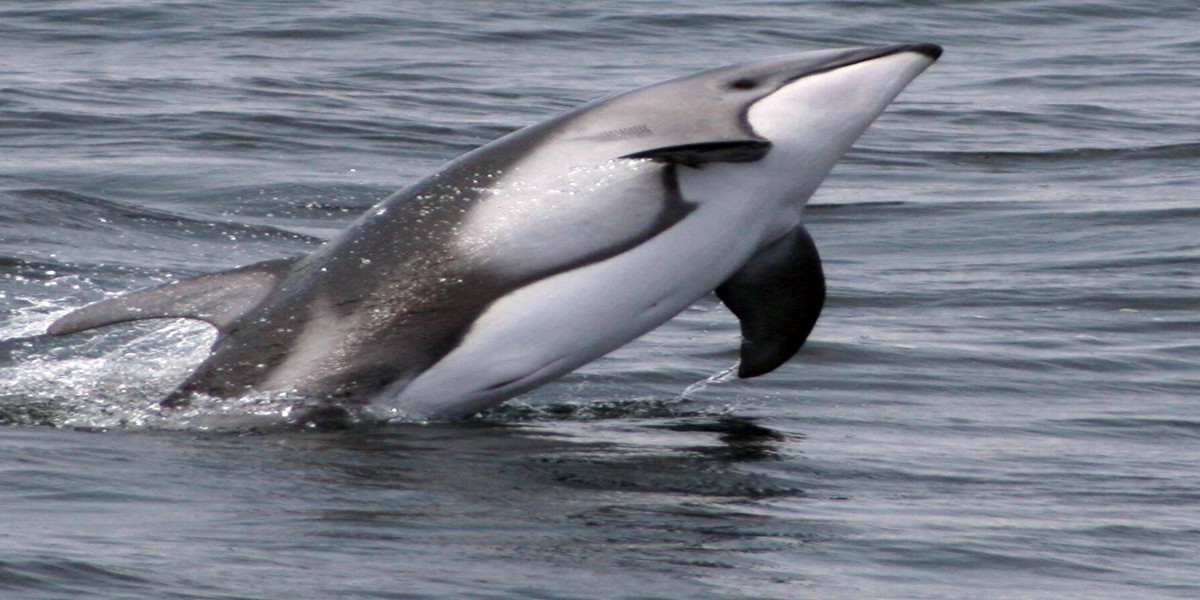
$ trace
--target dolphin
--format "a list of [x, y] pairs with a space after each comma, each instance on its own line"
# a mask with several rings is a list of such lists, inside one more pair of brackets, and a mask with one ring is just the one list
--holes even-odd
[[713, 290], [739, 320], [742, 336], [738, 376], [751, 378], [772, 371], [797, 353], [816, 323], [826, 297], [819, 251], [802, 223], [802, 208], [836, 162], [902, 89], [939, 57], [942, 49], [932, 43], [800, 53], [701, 72], [599, 100], [505, 136], [453, 160], [441, 170], [392, 195], [309, 255], [263, 262], [141, 290], [88, 305], [56, 320], [47, 332], [62, 335], [125, 321], [165, 317], [203, 319], [219, 331], [209, 357], [162, 402], [177, 407], [199, 394], [224, 398], [275, 391], [333, 406], [351, 407], [385, 419], [461, 418], [479, 412], [572, 371], [655, 328]]

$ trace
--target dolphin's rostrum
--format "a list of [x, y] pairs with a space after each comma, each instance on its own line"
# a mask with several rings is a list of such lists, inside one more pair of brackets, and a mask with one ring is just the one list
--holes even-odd
[[439, 172], [392, 196], [308, 256], [270, 261], [196, 277], [102, 301], [70, 313], [51, 325], [50, 334], [66, 334], [118, 322], [163, 317], [204, 319], [220, 331], [210, 356], [163, 402], [180, 406], [196, 393], [222, 397], [273, 391], [363, 408], [386, 418], [462, 417], [487, 408], [566, 373], [652, 329], [713, 290], [742, 322], [740, 377], [752, 377], [772, 371], [799, 350], [815, 324], [824, 302], [825, 285], [817, 249], [801, 221], [802, 207], [838, 159], [902, 89], [941, 54], [934, 44], [809, 52], [703, 72], [598, 101], [511, 134], [456, 159]]

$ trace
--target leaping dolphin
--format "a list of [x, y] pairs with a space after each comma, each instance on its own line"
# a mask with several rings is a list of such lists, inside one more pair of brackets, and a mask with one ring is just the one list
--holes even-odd
[[263, 262], [134, 292], [86, 306], [53, 322], [48, 333], [60, 335], [131, 320], [170, 317], [204, 319], [220, 331], [209, 356], [163, 403], [183, 405], [196, 393], [223, 398], [277, 390], [333, 404], [359, 407], [386, 418], [454, 418], [468, 416], [563, 375], [653, 329], [713, 290], [741, 322], [740, 377], [754, 377], [774, 370], [800, 350], [824, 304], [825, 283], [818, 251], [802, 222], [802, 208], [835, 163], [905, 86], [938, 58], [942, 48], [928, 43], [801, 53], [702, 72], [597, 101], [503, 137], [451, 161], [444, 169], [389, 197], [308, 256]]

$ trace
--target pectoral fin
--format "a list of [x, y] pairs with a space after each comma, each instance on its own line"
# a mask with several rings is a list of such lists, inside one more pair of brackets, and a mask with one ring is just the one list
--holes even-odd
[[744, 378], [753, 377], [770, 372], [788, 360], [800, 349], [816, 323], [824, 303], [826, 286], [817, 247], [803, 226], [759, 252], [728, 280], [715, 290], [717, 295], [740, 321], [743, 339], [740, 351], [741, 358], [738, 376]]
[[237, 319], [258, 305], [273, 289], [297, 259], [292, 258], [266, 261], [226, 271], [202, 275], [134, 292], [89, 305], [63, 316], [50, 325], [47, 332], [53, 335], [64, 335], [115, 323], [154, 318], [192, 318], [209, 322], [223, 332]]
[[769, 141], [758, 139], [697, 143], [663, 147], [636, 152], [622, 157], [633, 159], [648, 159], [694, 167], [711, 162], [752, 162], [760, 159], [767, 153], [771, 146]]

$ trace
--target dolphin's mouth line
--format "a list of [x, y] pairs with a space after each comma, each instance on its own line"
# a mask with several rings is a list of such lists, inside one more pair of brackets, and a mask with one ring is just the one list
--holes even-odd
[[915, 52], [924, 55], [935, 61], [943, 52], [940, 45], [929, 43], [915, 43], [898, 45], [882, 48], [859, 51], [810, 71], [805, 72], [784, 80], [776, 88], [781, 88], [791, 83], [807, 77], [836, 70], [889, 56], [906, 52]]

